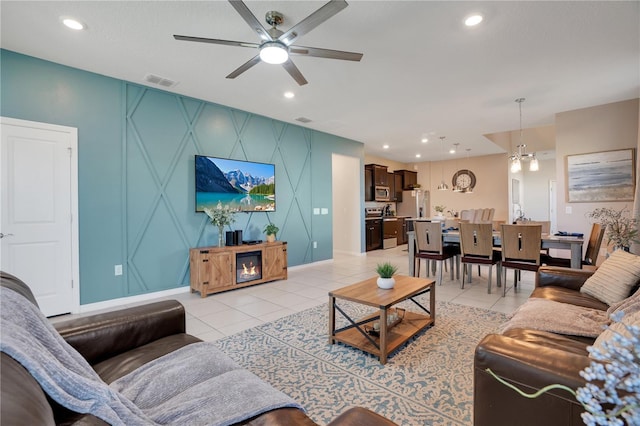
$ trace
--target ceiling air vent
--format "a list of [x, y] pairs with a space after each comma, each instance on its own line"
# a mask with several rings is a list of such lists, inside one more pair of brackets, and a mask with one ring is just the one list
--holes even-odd
[[172, 87], [178, 84], [176, 81], [166, 78], [162, 77], [152, 74], [147, 74], [144, 78], [145, 81], [153, 84], [165, 87]]
[[294, 120], [301, 122], [302, 123], [310, 123], [312, 120], [308, 118], [304, 117], [299, 117]]

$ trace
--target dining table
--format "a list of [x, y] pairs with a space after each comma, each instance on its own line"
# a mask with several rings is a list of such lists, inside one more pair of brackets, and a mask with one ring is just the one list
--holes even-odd
[[[541, 249], [559, 249], [570, 250], [571, 254], [570, 268], [582, 269], [582, 251], [584, 242], [584, 238], [572, 236], [558, 236], [551, 234], [542, 234], [541, 243]], [[408, 250], [409, 272], [410, 276], [415, 276], [415, 264], [414, 260], [415, 250], [415, 231], [407, 231], [408, 239]], [[443, 242], [448, 243], [460, 243], [460, 234], [458, 230], [443, 230]], [[501, 246], [501, 235], [499, 231], [493, 231], [494, 246], [498, 247]]]

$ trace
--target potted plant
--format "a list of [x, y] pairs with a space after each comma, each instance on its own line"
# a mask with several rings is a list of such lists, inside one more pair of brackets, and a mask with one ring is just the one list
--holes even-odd
[[437, 205], [433, 207], [436, 212], [436, 217], [444, 217], [444, 213], [446, 206], [442, 205]]
[[379, 288], [385, 289], [389, 289], [393, 288], [395, 284], [395, 280], [393, 276], [397, 271], [397, 267], [389, 262], [385, 262], [377, 265], [376, 270], [379, 276], [377, 280], [377, 284]]
[[276, 235], [279, 230], [279, 229], [274, 223], [270, 223], [265, 226], [264, 231], [267, 237], [267, 242], [274, 242], [276, 239]]
[[204, 208], [204, 212], [209, 216], [210, 220], [213, 225], [218, 227], [218, 246], [221, 247], [224, 245], [224, 237], [223, 239], [224, 226], [229, 225], [235, 222], [235, 212], [228, 206], [223, 206], [219, 202], [216, 208]]
[[613, 244], [614, 250], [621, 249], [628, 251], [632, 242], [638, 242], [637, 238], [639, 230], [638, 227], [639, 223], [638, 218], [632, 216], [626, 207], [620, 210], [616, 210], [611, 208], [601, 207], [587, 213], [588, 217], [602, 224], [606, 228], [607, 244]]

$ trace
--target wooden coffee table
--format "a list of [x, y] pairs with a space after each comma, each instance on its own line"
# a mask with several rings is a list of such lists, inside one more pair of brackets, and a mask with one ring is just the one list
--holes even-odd
[[[385, 365], [388, 355], [397, 349], [408, 340], [422, 330], [435, 324], [435, 284], [434, 280], [404, 276], [395, 276], [396, 283], [394, 289], [379, 289], [376, 283], [377, 277], [329, 292], [329, 344], [339, 342], [352, 346], [379, 357], [380, 363]], [[356, 320], [349, 317], [337, 303], [337, 299], [345, 300], [379, 308], [378, 312]], [[393, 306], [405, 300], [410, 300], [423, 310], [426, 314], [407, 311], [395, 310]], [[428, 310], [413, 298], [428, 292], [430, 293], [430, 304]], [[349, 325], [335, 330], [336, 310], [349, 321]], [[388, 316], [396, 314], [402, 319], [393, 322], [390, 327], [387, 327]]]

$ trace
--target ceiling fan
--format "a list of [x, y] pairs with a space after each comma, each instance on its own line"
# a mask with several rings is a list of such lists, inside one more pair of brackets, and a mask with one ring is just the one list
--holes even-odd
[[261, 61], [274, 64], [281, 64], [299, 85], [306, 85], [307, 81], [289, 57], [297, 55], [356, 61], [360, 61], [364, 54], [351, 52], [293, 45], [293, 42], [348, 6], [347, 2], [343, 0], [332, 0], [284, 33], [276, 27], [284, 22], [284, 16], [276, 11], [268, 11], [265, 17], [266, 21], [271, 27], [267, 31], [248, 8], [242, 0], [228, 0], [234, 8], [263, 41], [259, 43], [242, 42], [180, 35], [174, 35], [175, 40], [198, 42], [259, 49], [259, 53], [225, 77], [231, 79], [235, 78]]

